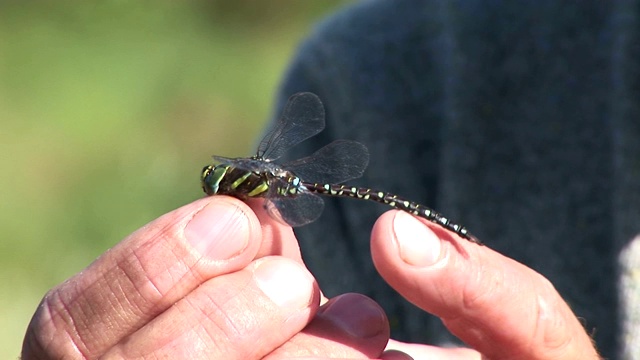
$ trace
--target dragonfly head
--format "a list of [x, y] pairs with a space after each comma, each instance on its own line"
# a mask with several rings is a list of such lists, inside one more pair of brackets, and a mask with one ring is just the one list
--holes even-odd
[[208, 195], [214, 195], [218, 193], [220, 181], [222, 180], [225, 175], [229, 165], [208, 165], [203, 168], [201, 175], [201, 185], [204, 192]]

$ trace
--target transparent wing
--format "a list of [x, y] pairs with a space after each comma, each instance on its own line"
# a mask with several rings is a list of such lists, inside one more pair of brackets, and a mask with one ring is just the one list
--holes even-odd
[[309, 192], [303, 192], [293, 197], [271, 197], [265, 204], [265, 208], [271, 217], [284, 224], [294, 227], [302, 226], [310, 223], [316, 220], [321, 214], [324, 206], [324, 202], [319, 196]]
[[250, 158], [228, 158], [220, 156], [214, 155], [213, 158], [216, 161], [223, 164], [228, 164], [240, 169], [252, 172], [276, 172], [280, 169], [276, 164]]
[[212, 158], [219, 163], [230, 164], [239, 159], [237, 158], [229, 158], [221, 156], [215, 155], [213, 155]]
[[362, 176], [369, 162], [369, 154], [367, 148], [363, 144], [350, 140], [336, 140], [307, 157], [289, 162], [282, 165], [282, 168], [292, 171], [304, 181], [308, 182], [323, 183], [341, 183]]
[[323, 130], [325, 126], [325, 115], [324, 108], [321, 101], [315, 94], [309, 93], [298, 93], [290, 97], [285, 107], [282, 115], [274, 126], [263, 139], [259, 145], [257, 153], [257, 157], [267, 160], [274, 160], [280, 158], [287, 150], [305, 140], [317, 134]]

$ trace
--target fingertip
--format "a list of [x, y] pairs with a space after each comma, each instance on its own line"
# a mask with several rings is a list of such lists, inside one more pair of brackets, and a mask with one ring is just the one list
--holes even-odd
[[382, 274], [386, 268], [393, 268], [409, 266], [413, 268], [425, 268], [433, 266], [442, 261], [446, 256], [447, 247], [443, 244], [443, 240], [427, 225], [425, 220], [419, 219], [405, 212], [396, 210], [387, 212], [380, 217], [373, 227], [371, 249], [374, 262]]
[[267, 357], [267, 359], [295, 358], [300, 359], [319, 359], [318, 354], [323, 354], [322, 358], [343, 359], [378, 358], [385, 348], [389, 340], [389, 326], [387, 318], [381, 307], [373, 300], [363, 295], [354, 293], [348, 293], [333, 298], [319, 308], [312, 320], [306, 327], [278, 349]]
[[217, 196], [204, 199], [205, 204], [196, 211], [188, 221], [184, 229], [184, 236], [188, 243], [201, 255], [211, 260], [226, 260], [232, 258], [245, 251], [251, 243], [257, 243], [256, 239], [260, 239], [260, 228], [256, 217], [247, 205], [236, 199], [224, 196]]
[[371, 250], [374, 262], [379, 258], [381, 259], [388, 256], [388, 251], [393, 251], [394, 249], [392, 245], [393, 231], [393, 218], [394, 220], [396, 210], [392, 210], [386, 212], [380, 216], [374, 224], [371, 234]]
[[340, 328], [354, 338], [366, 339], [382, 335], [388, 337], [390, 329], [389, 330], [388, 320], [384, 311], [375, 301], [363, 295], [354, 293], [350, 293], [341, 295], [331, 299], [318, 311], [317, 316], [330, 322], [337, 328]]
[[406, 264], [419, 267], [425, 267], [434, 265], [441, 257], [441, 249], [442, 251], [441, 241], [435, 233], [422, 222], [413, 216], [405, 212], [400, 211], [395, 214], [392, 224], [395, 243], [399, 256]]
[[317, 284], [309, 271], [300, 263], [284, 257], [266, 257], [256, 261], [252, 265], [253, 276], [257, 285], [265, 295], [281, 308], [294, 309], [301, 310], [313, 305], [313, 307], [318, 306], [320, 299], [320, 293]]
[[374, 265], [385, 281], [411, 302], [434, 315], [447, 317], [464, 311], [464, 305], [461, 300], [466, 289], [473, 280], [473, 272], [475, 256], [471, 258], [458, 251], [460, 245], [453, 241], [446, 230], [440, 229], [434, 224], [405, 212], [396, 210], [385, 213], [375, 225], [372, 237], [371, 249]]
[[380, 358], [380, 360], [413, 360], [415, 359], [411, 356], [401, 351], [397, 350], [388, 350], [384, 352]]

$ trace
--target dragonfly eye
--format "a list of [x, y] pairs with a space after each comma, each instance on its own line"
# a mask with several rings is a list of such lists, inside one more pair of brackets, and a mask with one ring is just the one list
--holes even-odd
[[207, 183], [207, 179], [213, 169], [213, 165], [208, 165], [203, 168], [201, 174], [201, 186], [204, 192], [210, 195], [208, 189]]
[[204, 192], [208, 195], [213, 195], [218, 193], [220, 183], [226, 174], [229, 167], [228, 165], [208, 165], [203, 168], [201, 176], [201, 185]]

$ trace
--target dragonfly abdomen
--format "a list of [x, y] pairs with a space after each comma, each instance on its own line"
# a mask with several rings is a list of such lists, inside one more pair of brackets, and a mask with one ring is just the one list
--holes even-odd
[[302, 185], [309, 191], [325, 195], [341, 197], [350, 197], [365, 200], [370, 200], [385, 204], [397, 209], [401, 210], [426, 219], [453, 232], [466, 239], [480, 243], [477, 239], [470, 234], [466, 228], [458, 224], [452, 222], [441, 214], [426, 206], [401, 198], [396, 195], [367, 188], [349, 186], [347, 185], [323, 184], [311, 183], [303, 182]]

